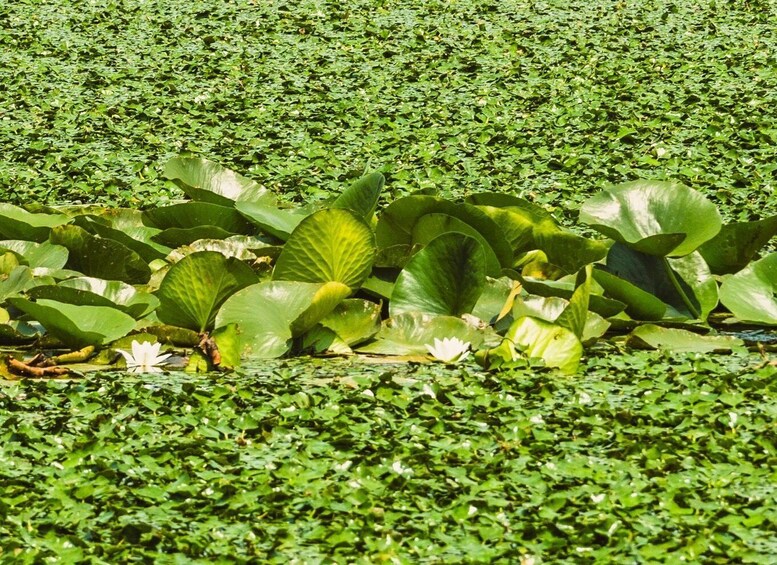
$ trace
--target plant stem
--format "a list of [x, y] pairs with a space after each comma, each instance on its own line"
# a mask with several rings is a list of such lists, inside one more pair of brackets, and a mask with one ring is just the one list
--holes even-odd
[[685, 306], [695, 319], [700, 319], [701, 314], [693, 304], [688, 296], [683, 289], [677, 276], [670, 264], [667, 257], [662, 257], [664, 268], [673, 286], [681, 298]]

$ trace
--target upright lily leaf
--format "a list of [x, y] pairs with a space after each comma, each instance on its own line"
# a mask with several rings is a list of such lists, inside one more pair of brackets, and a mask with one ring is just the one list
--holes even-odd
[[626, 280], [599, 268], [595, 268], [593, 273], [595, 281], [602, 286], [609, 297], [626, 305], [625, 310], [628, 315], [635, 319], [652, 321], [662, 319], [667, 311], [667, 305], [657, 297]]
[[156, 312], [161, 322], [202, 332], [208, 329], [212, 329], [218, 309], [230, 295], [243, 288], [255, 283], [259, 280], [249, 266], [235, 258], [228, 258], [219, 253], [211, 251], [204, 251], [188, 255], [172, 266], [165, 276], [156, 294], [160, 301], [160, 305]]
[[531, 317], [524, 317], [516, 320], [506, 334], [505, 338], [513, 342], [518, 349], [528, 358], [542, 358], [546, 366], [558, 368], [566, 374], [574, 374], [577, 370], [583, 351], [582, 343], [574, 333], [564, 327]]
[[[502, 266], [499, 259], [485, 238], [474, 228], [465, 222], [447, 214], [437, 213], [430, 213], [419, 218], [413, 229], [413, 238], [414, 244], [426, 245], [434, 239], [445, 233], [459, 233], [471, 237], [480, 243], [485, 254], [486, 266], [486, 272], [489, 276], [498, 277], [501, 273]], [[411, 251], [415, 248], [411, 247]]]
[[399, 275], [396, 281], [389, 306], [392, 317], [407, 312], [421, 312], [433, 314], [458, 316], [472, 311], [485, 285], [485, 257], [482, 247], [478, 241], [473, 238], [457, 233], [447, 233], [436, 238], [412, 258]]
[[653, 295], [671, 307], [669, 314], [674, 317], [678, 316], [704, 320], [717, 304], [717, 285], [699, 253], [695, 252], [679, 258], [669, 259], [641, 253], [617, 242], [611, 248], [607, 257], [606, 270]]
[[0, 277], [0, 303], [4, 302], [6, 298], [17, 295], [35, 284], [31, 270], [28, 266], [20, 265], [10, 271], [7, 277]]
[[173, 250], [169, 247], [165, 246], [153, 241], [152, 237], [161, 232], [161, 230], [140, 224], [140, 215], [138, 215], [138, 225], [130, 225], [123, 223], [116, 225], [108, 225], [91, 216], [79, 216], [74, 219], [75, 224], [94, 234], [104, 238], [116, 240], [135, 252], [147, 262], [163, 259]]
[[50, 334], [69, 346], [76, 348], [92, 345], [102, 345], [120, 338], [132, 331], [135, 325], [135, 321], [132, 317], [117, 309], [103, 306], [81, 306], [43, 299], [35, 302], [22, 298], [9, 298], [8, 302], [42, 324]]
[[261, 203], [242, 201], [236, 203], [235, 208], [249, 221], [255, 225], [263, 232], [279, 239], [282, 241], [287, 241], [293, 231], [308, 214], [295, 210], [282, 209]]
[[687, 255], [712, 238], [720, 231], [722, 223], [720, 215], [715, 205], [698, 192], [678, 183], [639, 180], [612, 187], [588, 199], [581, 208], [580, 220], [596, 229], [605, 235], [642, 253], [658, 256], [680, 256]]
[[217, 226], [209, 225], [204, 225], [188, 228], [168, 228], [160, 231], [150, 238], [156, 243], [171, 249], [190, 244], [201, 239], [226, 239], [237, 234], [223, 229]]
[[330, 314], [351, 292], [350, 288], [346, 285], [335, 281], [330, 281], [325, 283], [317, 290], [313, 296], [310, 304], [305, 311], [292, 321], [290, 328], [293, 337], [297, 337], [310, 329], [326, 316]]
[[119, 281], [111, 281], [90, 277], [77, 277], [64, 280], [56, 285], [39, 285], [29, 290], [28, 295], [35, 299], [48, 299], [78, 305], [106, 306], [119, 309], [137, 319], [151, 312], [159, 305], [159, 301], [154, 295], [139, 290], [133, 286]]
[[338, 197], [331, 205], [332, 208], [346, 209], [350, 210], [363, 219], [368, 222], [372, 220], [382, 190], [385, 183], [385, 177], [380, 173], [376, 172], [362, 177], [355, 182]]
[[715, 237], [702, 245], [699, 250], [713, 273], [718, 275], [734, 273], [745, 267], [755, 256], [758, 251], [773, 237], [777, 234], [777, 215], [769, 218], [757, 221], [726, 224]]
[[[426, 214], [444, 214], [455, 218], [469, 225], [485, 239], [499, 261], [500, 265], [505, 268], [512, 267], [513, 253], [509, 243], [497, 224], [482, 211], [472, 205], [464, 203], [457, 204], [444, 199], [432, 196], [415, 195], [402, 198], [392, 203], [381, 213], [376, 229], [377, 245], [382, 249], [397, 245], [412, 245], [416, 243], [414, 236], [416, 223]], [[489, 276], [499, 277], [501, 273], [488, 272]]]
[[[558, 297], [570, 300], [577, 286], [575, 281], [569, 281], [565, 278], [558, 281], [538, 279], [531, 277], [523, 277], [513, 271], [506, 271], [510, 277], [521, 282], [522, 286], [528, 293], [544, 297]], [[624, 302], [616, 299], [603, 296], [598, 293], [594, 294], [592, 289], [592, 293], [589, 297], [589, 309], [607, 318], [614, 316], [623, 311], [626, 306]], [[599, 282], [595, 275], [594, 280]], [[596, 268], [593, 274], [597, 274]]]
[[151, 271], [147, 263], [136, 253], [117, 241], [92, 235], [80, 227], [73, 225], [62, 225], [51, 229], [50, 239], [52, 243], [66, 247], [69, 252], [68, 260], [66, 266], [87, 276], [111, 280], [118, 280], [133, 284], [144, 284], [150, 279]]
[[338, 304], [329, 314], [320, 320], [320, 325], [332, 331], [345, 343], [349, 346], [355, 346], [371, 338], [379, 331], [381, 323], [380, 317], [381, 305], [368, 300], [358, 299], [347, 299]]
[[390, 318], [384, 321], [374, 341], [359, 348], [358, 352], [382, 355], [424, 355], [428, 353], [426, 346], [433, 344], [435, 338], [458, 338], [466, 343], [470, 343], [473, 349], [478, 348], [484, 341], [485, 333], [457, 317], [432, 315], [418, 312], [407, 312]]
[[[527, 296], [516, 300], [512, 308], [512, 313], [514, 320], [526, 316], [541, 319], [548, 322], [555, 323], [570, 306], [570, 301], [563, 298], [553, 296], [549, 297], [533, 296]], [[612, 324], [594, 311], [587, 311], [582, 332], [578, 337], [584, 345], [593, 342], [604, 335]]]
[[539, 249], [544, 252], [549, 262], [568, 273], [574, 273], [585, 265], [602, 259], [606, 254], [608, 246], [605, 242], [590, 240], [562, 229], [556, 222], [551, 215], [541, 208], [523, 199], [508, 195], [493, 193], [482, 193], [468, 197], [467, 201], [473, 203], [498, 225], [512, 245], [515, 258], [524, 252]]
[[555, 323], [572, 331], [581, 341], [585, 330], [590, 296], [592, 275], [592, 266], [588, 265], [579, 273], [578, 278], [582, 280], [575, 290], [567, 306], [561, 314], [555, 321]]
[[358, 289], [370, 274], [376, 250], [374, 234], [368, 225], [350, 211], [337, 209], [327, 209], [316, 212], [302, 221], [292, 234], [278, 258], [273, 274], [273, 280], [293, 280], [307, 282], [341, 282], [354, 290]]
[[165, 177], [172, 180], [193, 200], [207, 202], [224, 206], [232, 206], [238, 200], [257, 202], [261, 201], [268, 205], [275, 205], [275, 198], [271, 193], [254, 181], [242, 176], [235, 172], [207, 159], [191, 157], [176, 157], [168, 161], [163, 172]]
[[31, 241], [17, 240], [0, 241], [0, 250], [5, 249], [12, 251], [20, 256], [24, 259], [24, 263], [32, 268], [41, 267], [51, 269], [60, 269], [64, 267], [67, 262], [68, 256], [68, 251], [65, 247], [53, 244], [47, 241], [39, 244]]
[[28, 240], [38, 242], [42, 242], [48, 239], [51, 228], [69, 223], [71, 221], [69, 217], [63, 214], [30, 213], [22, 208], [7, 203], [0, 203], [0, 237], [4, 239], [21, 240]]
[[291, 326], [295, 325], [301, 331], [305, 326], [310, 327], [328, 314], [336, 305], [336, 300], [332, 300], [332, 290], [337, 294], [337, 287], [348, 288], [333, 282], [329, 285], [294, 281], [272, 281], [251, 285], [235, 293], [224, 302], [216, 317], [216, 327], [220, 328], [229, 324], [236, 324], [240, 338], [241, 355], [256, 358], [278, 358], [289, 351], [294, 333]]
[[188, 202], [147, 210], [142, 215], [142, 220], [145, 225], [163, 230], [170, 228], [189, 229], [207, 226], [213, 226], [231, 234], [244, 234], [249, 235], [255, 232], [255, 228], [235, 208], [204, 202]]
[[720, 301], [736, 318], [742, 321], [768, 325], [777, 325], [777, 253], [772, 253], [751, 264], [734, 275], [729, 275], [724, 278], [720, 290]]

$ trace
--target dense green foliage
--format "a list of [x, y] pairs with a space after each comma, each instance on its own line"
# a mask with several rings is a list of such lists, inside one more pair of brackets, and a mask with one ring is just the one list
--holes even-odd
[[743, 220], [775, 214], [773, 145], [777, 139], [777, 36], [774, 3], [764, 1], [640, 2], [565, 0], [529, 3], [511, 0], [426, 1], [378, 0], [253, 2], [138, 0], [86, 3], [67, 0], [19, 0], [0, 4], [0, 187], [3, 202], [102, 202], [123, 205], [149, 204], [179, 191], [160, 191], [160, 164], [184, 149], [207, 156], [293, 198], [315, 198], [330, 193], [367, 168], [384, 171], [393, 190], [402, 192], [435, 186], [455, 196], [486, 189], [515, 193], [558, 209], [569, 221], [585, 196], [606, 185], [636, 178], [673, 178], [701, 190], [720, 204], [725, 214]]
[[[504, 265], [503, 234], [514, 249], [535, 245], [569, 275], [601, 256], [545, 217], [549, 211], [567, 227], [577, 223], [580, 205], [603, 187], [639, 178], [682, 182], [711, 199], [723, 217], [724, 229], [692, 261], [673, 257], [678, 222], [702, 232], [708, 222], [667, 209], [658, 234], [625, 229], [593, 207], [586, 214], [617, 243], [607, 263], [619, 276], [594, 270], [595, 283], [630, 300], [628, 314], [641, 320], [706, 317], [717, 301], [699, 267], [724, 275], [719, 298], [738, 319], [774, 324], [776, 254], [747, 265], [777, 227], [773, 144], [777, 141], [777, 11], [770, 0], [680, 1], [349, 0], [339, 1], [17, 0], [0, 4], [0, 203], [99, 204], [99, 208], [30, 215], [0, 204], [3, 236], [0, 337], [26, 343], [42, 329], [19, 318], [23, 311], [46, 318], [48, 332], [75, 347], [101, 347], [151, 312], [183, 329], [139, 339], [197, 340], [193, 330], [220, 326], [224, 351], [237, 340], [231, 322], [255, 312], [257, 303], [275, 304], [279, 315], [255, 320], [248, 348], [285, 354], [290, 338], [313, 350], [375, 332], [379, 310], [350, 298], [319, 318], [363, 279], [367, 267], [347, 264], [339, 250], [323, 249], [333, 260], [314, 266], [296, 259], [330, 222], [308, 226], [281, 263], [287, 279], [252, 287], [253, 277], [271, 275], [215, 253], [186, 262], [156, 295], [117, 281], [159, 284], [160, 264], [180, 244], [263, 228], [271, 243], [240, 235], [218, 250], [251, 262], [258, 248], [273, 258], [307, 214], [277, 208], [273, 197], [308, 202], [334, 197], [366, 171], [379, 170], [388, 180], [379, 210], [414, 190], [436, 189], [456, 202], [469, 195], [472, 206], [499, 206], [472, 196], [488, 191], [517, 195], [542, 208], [522, 208], [534, 223], [528, 234], [510, 229], [510, 214], [493, 213], [503, 232], [494, 237], [472, 213], [455, 216], [450, 201], [413, 228], [409, 243], [425, 243], [452, 230], [468, 237], [420, 256], [403, 281], [399, 316], [364, 352], [423, 355], [432, 337], [475, 332], [460, 319], [412, 311], [436, 285], [421, 280], [440, 257], [480, 245], [491, 254], [466, 259], [490, 274]], [[73, 380], [1, 382], [0, 402], [0, 562], [320, 562], [521, 562], [529, 563], [634, 562], [771, 563], [777, 553], [775, 363], [737, 345], [729, 356], [634, 351], [631, 346], [729, 349], [728, 336], [701, 341], [693, 334], [646, 323], [629, 337], [585, 350], [577, 376], [567, 377], [520, 358], [507, 372], [483, 373], [470, 362], [453, 369], [436, 364], [368, 365], [352, 360], [263, 361], [223, 374], [169, 373], [143, 376], [98, 372]], [[576, 343], [603, 326], [586, 309], [612, 316], [614, 305], [591, 293], [592, 276], [584, 270], [563, 288], [524, 279], [531, 296], [512, 309], [526, 321], [509, 334], [522, 339], [540, 314], [563, 320], [565, 336]], [[227, 195], [192, 193], [186, 209], [158, 208], [185, 194], [162, 164], [181, 151], [206, 156], [257, 181], [239, 180], [252, 197], [223, 210]], [[432, 299], [437, 310], [456, 312], [470, 306], [478, 283]], [[331, 201], [369, 221], [378, 201], [369, 196]], [[486, 287], [474, 312], [494, 313], [506, 286]], [[535, 353], [561, 334], [553, 327], [528, 346]], [[149, 209], [143, 219], [130, 209], [95, 218], [107, 205]], [[94, 363], [115, 364], [115, 350], [105, 348]], [[229, 276], [191, 287], [188, 282], [223, 271]], [[773, 335], [756, 331], [749, 343], [773, 343]], [[379, 296], [387, 281], [374, 279], [365, 284]], [[379, 228], [383, 243], [405, 236]], [[639, 253], [663, 245], [659, 258]]]
[[78, 381], [27, 381], [0, 388], [1, 561], [36, 564], [47, 557], [72, 562], [114, 563], [150, 560], [163, 563], [314, 562], [330, 559], [360, 563], [517, 563], [522, 553], [535, 557], [535, 563], [628, 563], [641, 562], [768, 563], [777, 552], [775, 403], [777, 367], [756, 368], [746, 356], [715, 359], [643, 353], [626, 357], [599, 352], [587, 362], [583, 376], [570, 380], [539, 371], [496, 376], [470, 370], [327, 362], [316, 365], [273, 361], [227, 377], [160, 375], [138, 379], [109, 373]]

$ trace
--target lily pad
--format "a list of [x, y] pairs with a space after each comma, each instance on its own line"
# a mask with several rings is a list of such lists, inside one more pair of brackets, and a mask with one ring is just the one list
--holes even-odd
[[352, 347], [370, 339], [379, 331], [381, 324], [381, 305], [368, 300], [358, 299], [347, 299], [338, 304], [330, 313], [320, 320], [320, 325], [335, 333], [343, 342]]
[[193, 200], [207, 202], [224, 206], [232, 206], [234, 201], [241, 200], [256, 202], [260, 201], [269, 205], [275, 205], [275, 197], [267, 190], [254, 181], [207, 159], [192, 157], [176, 157], [171, 159], [166, 163], [163, 174], [167, 178], [173, 181]]
[[766, 219], [756, 221], [726, 224], [716, 236], [701, 246], [699, 250], [713, 273], [718, 275], [734, 273], [744, 268], [755, 256], [760, 249], [773, 237], [777, 234], [777, 215]]
[[658, 256], [685, 256], [718, 234], [722, 224], [721, 217], [715, 205], [698, 192], [682, 184], [660, 181], [640, 180], [611, 187], [587, 200], [581, 208], [580, 221], [593, 227], [605, 235], [642, 253]]
[[[485, 239], [502, 267], [507, 268], [512, 266], [513, 254], [511, 247], [498, 225], [482, 211], [472, 205], [464, 203], [456, 203], [434, 196], [415, 195], [402, 198], [392, 203], [381, 213], [376, 229], [376, 240], [379, 248], [383, 249], [398, 245], [413, 245], [418, 242], [413, 239], [416, 233], [416, 223], [426, 214], [442, 214], [453, 217], [467, 224]], [[488, 272], [489, 276], [499, 277], [501, 272]]]
[[582, 344], [575, 334], [567, 328], [539, 319], [531, 317], [517, 318], [504, 337], [509, 340], [528, 358], [539, 358], [543, 360], [546, 366], [560, 369], [565, 374], [575, 374], [584, 350]]
[[43, 299], [36, 302], [17, 297], [8, 299], [9, 303], [38, 321], [50, 334], [69, 346], [79, 348], [89, 345], [99, 346], [117, 339], [129, 333], [135, 327], [135, 320], [127, 314], [115, 308], [100, 306], [79, 306], [56, 301]]
[[687, 330], [676, 328], [666, 328], [650, 324], [636, 327], [628, 337], [626, 343], [629, 347], [658, 349], [679, 352], [697, 352], [701, 353], [712, 352], [728, 352], [735, 348], [741, 347], [745, 344], [741, 339], [730, 336], [713, 336], [701, 335]]
[[755, 262], [733, 275], [729, 275], [724, 278], [719, 291], [721, 303], [740, 321], [769, 325], [777, 325], [777, 253], [772, 253]]
[[235, 208], [239, 212], [249, 221], [256, 226], [263, 232], [277, 238], [282, 241], [287, 241], [291, 234], [301, 221], [306, 218], [309, 214], [298, 210], [283, 209], [259, 203], [241, 201], [236, 203]]
[[[162, 230], [142, 225], [130, 225], [123, 222], [117, 226], [104, 223], [98, 219], [90, 216], [79, 216], [74, 219], [74, 223], [88, 231], [101, 237], [118, 241], [136, 253], [148, 263], [164, 258], [172, 249], [151, 239]], [[140, 213], [137, 217], [140, 224]]]
[[123, 311], [136, 319], [140, 318], [157, 308], [159, 301], [154, 295], [139, 290], [133, 286], [119, 281], [111, 281], [90, 277], [78, 277], [64, 280], [56, 285], [39, 285], [29, 290], [28, 295], [35, 299], [47, 299], [79, 305], [107, 306], [116, 308]]
[[234, 208], [205, 202], [187, 202], [143, 211], [142, 220], [145, 225], [163, 230], [170, 228], [189, 229], [213, 226], [231, 234], [240, 234], [249, 235], [255, 233], [255, 227]]
[[469, 196], [466, 201], [473, 203], [497, 224], [511, 244], [516, 258], [521, 254], [538, 248], [544, 252], [549, 262], [568, 273], [576, 272], [585, 265], [597, 261], [606, 255], [608, 245], [604, 242], [587, 239], [562, 229], [548, 212], [538, 206], [518, 197], [496, 193], [483, 193]]
[[92, 235], [80, 227], [73, 225], [62, 225], [51, 229], [50, 239], [52, 243], [66, 247], [69, 252], [68, 260], [66, 266], [70, 269], [78, 271], [84, 275], [109, 280], [118, 280], [133, 284], [144, 284], [150, 279], [151, 271], [146, 261], [135, 252], [117, 241]]
[[202, 332], [208, 329], [212, 329], [218, 309], [230, 295], [243, 288], [256, 283], [258, 279], [249, 266], [235, 258], [228, 258], [217, 252], [203, 251], [189, 255], [171, 267], [165, 276], [156, 294], [161, 302], [156, 314], [162, 322]]
[[326, 209], [314, 213], [301, 222], [291, 235], [277, 260], [273, 275], [273, 280], [293, 280], [305, 282], [325, 282], [334, 281], [343, 283], [353, 290], [357, 290], [370, 274], [376, 250], [374, 234], [368, 225], [350, 211], [337, 209]]
[[19, 240], [6, 240], [0, 242], [0, 250], [5, 249], [12, 251], [22, 257], [25, 264], [33, 268], [42, 267], [52, 269], [60, 269], [64, 267], [67, 262], [68, 256], [68, 250], [64, 247], [46, 241], [42, 243], [36, 243], [31, 241]]
[[485, 285], [485, 257], [481, 244], [473, 238], [457, 233], [446, 233], [433, 240], [412, 258], [399, 275], [395, 283], [389, 308], [392, 316], [407, 312], [421, 312], [433, 314], [458, 316], [472, 311]]
[[3, 239], [22, 240], [28, 240], [38, 242], [42, 242], [48, 239], [52, 227], [68, 224], [72, 220], [64, 214], [31, 213], [21, 208], [10, 204], [0, 203], [0, 235]]
[[337, 287], [348, 288], [335, 282], [329, 285], [294, 281], [272, 281], [255, 284], [238, 291], [226, 300], [216, 316], [216, 324], [217, 328], [236, 323], [240, 342], [241, 355], [245, 357], [264, 358], [277, 358], [287, 353], [291, 347], [293, 335], [292, 325], [300, 330], [312, 326], [331, 311], [336, 305], [333, 295], [337, 294]]

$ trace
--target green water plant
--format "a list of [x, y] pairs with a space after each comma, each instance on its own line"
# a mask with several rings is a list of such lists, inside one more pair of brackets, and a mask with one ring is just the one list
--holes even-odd
[[116, 358], [99, 352], [123, 351], [114, 342], [152, 333], [166, 348], [188, 346], [191, 371], [235, 367], [245, 360], [300, 354], [358, 354], [463, 361], [470, 349], [481, 366], [495, 371], [530, 362], [574, 374], [586, 349], [610, 331], [634, 331], [626, 342], [632, 346], [706, 351], [736, 347], [736, 340], [714, 336], [718, 319], [777, 327], [775, 253], [754, 260], [777, 231], [773, 219], [724, 226], [716, 207], [699, 192], [674, 182], [637, 181], [607, 188], [583, 204], [579, 219], [604, 237], [592, 240], [562, 227], [543, 207], [522, 198], [492, 192], [473, 194], [462, 203], [424, 194], [407, 195], [379, 209], [385, 178], [379, 173], [365, 174], [331, 201], [301, 208], [283, 204], [257, 183], [206, 159], [179, 156], [168, 163], [164, 172], [191, 200], [141, 212], [94, 208], [0, 208], [0, 272], [0, 338], [9, 344], [28, 343], [30, 348], [96, 348], [95, 360], [112, 364]]

